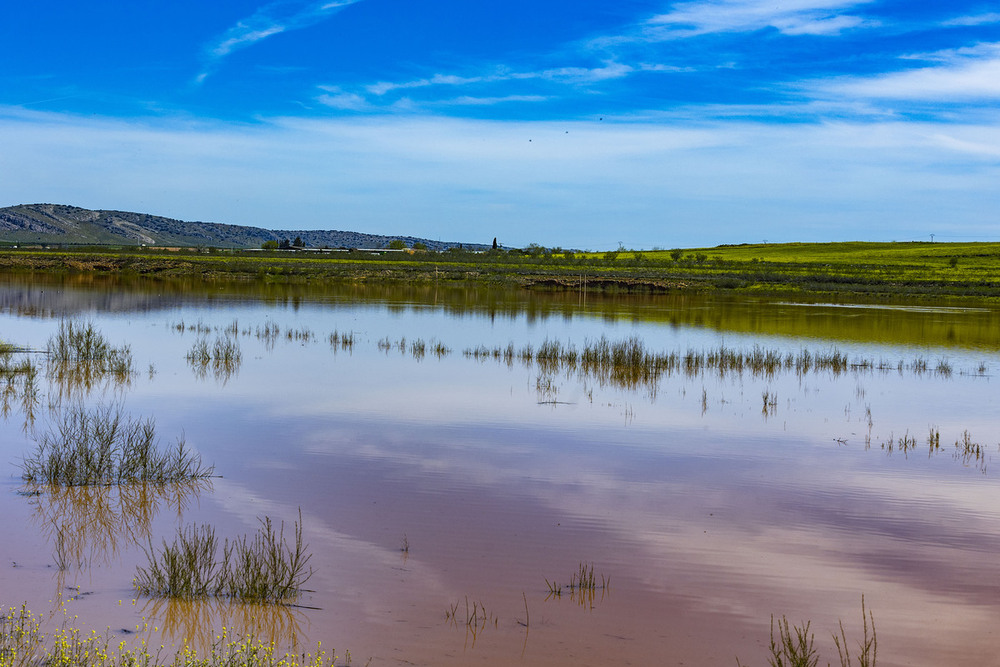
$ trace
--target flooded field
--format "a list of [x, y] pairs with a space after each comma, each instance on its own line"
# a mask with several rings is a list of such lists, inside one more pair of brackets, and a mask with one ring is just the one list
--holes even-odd
[[[1000, 582], [1000, 391], [1000, 309], [919, 303], [825, 303], [697, 295], [607, 296], [373, 286], [321, 287], [0, 277], [0, 340], [16, 347], [1, 356], [0, 604], [32, 608], [48, 630], [69, 626], [155, 647], [210, 646], [224, 626], [230, 635], [250, 633], [296, 652], [335, 647], [341, 662], [378, 665], [736, 665], [767, 665], [772, 614], [810, 625], [824, 664], [838, 661], [832, 637], [842, 619], [850, 648], [862, 639], [862, 596], [877, 628], [879, 665], [999, 664]], [[312, 573], [292, 602], [239, 602], [227, 593], [183, 601], [138, 590], [136, 578], [154, 554], [190, 527], [209, 524], [219, 542], [255, 535], [267, 517], [290, 538], [299, 524]], [[89, 485], [23, 479], [32, 456], [89, 415], [111, 413], [124, 424], [151, 425], [164, 449], [182, 447], [211, 473], [177, 481], [115, 475]], [[107, 363], [55, 360], [51, 343], [67, 323], [90, 326], [116, 352]]]

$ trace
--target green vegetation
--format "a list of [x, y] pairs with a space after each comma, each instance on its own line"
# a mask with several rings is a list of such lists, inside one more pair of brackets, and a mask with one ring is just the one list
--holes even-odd
[[231, 542], [227, 540], [220, 544], [211, 525], [189, 526], [180, 530], [172, 545], [163, 540], [163, 549], [156, 553], [151, 543], [147, 552], [148, 566], [137, 568], [135, 586], [140, 593], [153, 596], [182, 598], [221, 597], [247, 602], [284, 602], [295, 598], [313, 571], [307, 567], [311, 556], [302, 540], [301, 510], [299, 520], [294, 525], [293, 544], [289, 544], [284, 535], [284, 522], [276, 530], [269, 516], [260, 520], [260, 527], [252, 540], [243, 535]]
[[606, 578], [604, 574], [600, 574], [599, 582], [593, 564], [587, 565], [581, 562], [578, 571], [572, 575], [569, 583], [564, 585], [559, 584], [555, 581], [550, 582], [547, 578], [545, 579], [549, 592], [549, 596], [561, 596], [563, 588], [567, 589], [572, 593], [578, 591], [582, 593], [587, 592], [593, 593], [598, 590], [606, 590], [610, 584], [610, 578]]
[[101, 375], [108, 374], [119, 377], [127, 377], [134, 372], [130, 346], [113, 347], [103, 335], [90, 323], [83, 323], [61, 320], [57, 333], [48, 340], [46, 348], [49, 363], [64, 371], [85, 369], [88, 374]]
[[122, 272], [158, 276], [181, 275], [252, 278], [283, 282], [340, 280], [430, 282], [438, 283], [458, 281], [590, 293], [651, 293], [678, 290], [751, 291], [755, 293], [840, 293], [886, 295], [970, 297], [994, 299], [1000, 297], [1000, 243], [849, 243], [825, 243], [753, 244], [707, 248], [642, 251], [620, 249], [602, 253], [582, 253], [531, 245], [524, 250], [470, 251], [455, 247], [443, 252], [428, 251], [388, 253], [353, 251], [333, 253], [317, 251], [281, 252], [227, 250], [219, 253], [170, 251], [142, 248], [101, 251], [3, 250], [0, 254], [0, 268], [71, 272]]
[[200, 379], [206, 378], [210, 369], [217, 380], [225, 382], [238, 372], [242, 363], [242, 353], [237, 338], [226, 335], [217, 337], [212, 345], [209, 345], [207, 337], [198, 339], [186, 355], [186, 360]]
[[[781, 373], [793, 373], [800, 377], [813, 373], [825, 372], [835, 376], [879, 372], [911, 373], [919, 376], [930, 372], [948, 378], [952, 373], [951, 366], [942, 360], [933, 369], [924, 358], [918, 357], [909, 361], [899, 360], [894, 363], [867, 358], [852, 358], [835, 348], [823, 351], [801, 350], [795, 353], [759, 347], [743, 350], [723, 346], [707, 350], [666, 351], [660, 352], [648, 349], [640, 338], [634, 336], [622, 340], [612, 341], [603, 336], [596, 341], [588, 341], [582, 349], [547, 339], [536, 349], [529, 344], [519, 349], [513, 345], [469, 348], [464, 351], [465, 357], [483, 361], [491, 359], [510, 365], [519, 362], [526, 365], [534, 363], [542, 373], [568, 372], [606, 384], [632, 389], [645, 388], [654, 392], [661, 378], [677, 374], [692, 378], [712, 373], [722, 377], [737, 377], [747, 375], [769, 379]], [[765, 407], [776, 407], [777, 397], [770, 394], [764, 397]], [[388, 349], [391, 344], [387, 339], [379, 343], [380, 349]], [[976, 373], [985, 366], [981, 363]]]
[[[232, 638], [224, 627], [205, 654], [201, 654], [187, 643], [173, 655], [165, 655], [162, 647], [154, 652], [144, 639], [133, 648], [124, 643], [113, 643], [110, 631], [105, 635], [85, 634], [77, 629], [64, 626], [48, 637], [42, 632], [40, 621], [25, 605], [18, 608], [12, 607], [0, 616], [0, 667], [142, 667], [332, 667], [339, 662], [334, 652], [328, 654], [317, 645], [316, 653], [284, 653], [276, 649], [273, 642], [266, 642], [253, 635]], [[342, 665], [352, 663], [348, 652]]]
[[[771, 656], [767, 663], [772, 667], [817, 667], [819, 663], [819, 656], [814, 644], [814, 636], [810, 631], [810, 621], [801, 626], [791, 626], [784, 616], [776, 623], [772, 614], [771, 621], [771, 632], [769, 649]], [[862, 598], [863, 638], [857, 644], [856, 658], [858, 667], [875, 667], [877, 654], [877, 638], [873, 615], [870, 610], [866, 610], [863, 596]], [[853, 667], [852, 656], [842, 620], [839, 624], [840, 634], [833, 634], [833, 640], [838, 652], [840, 667]], [[775, 624], [778, 629], [778, 637], [775, 639]], [[743, 665], [737, 657], [737, 665]]]
[[89, 410], [79, 404], [63, 410], [48, 431], [34, 436], [37, 446], [35, 452], [22, 461], [22, 476], [25, 481], [72, 486], [120, 484], [141, 481], [164, 482], [192, 480], [211, 476], [215, 468], [203, 465], [200, 457], [187, 449], [183, 439], [178, 439], [176, 447], [165, 451], [157, 446], [154, 419], [134, 419], [127, 415], [120, 404], [105, 405]]

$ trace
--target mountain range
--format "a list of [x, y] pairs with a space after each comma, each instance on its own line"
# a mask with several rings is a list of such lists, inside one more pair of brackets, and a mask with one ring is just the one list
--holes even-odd
[[429, 250], [441, 250], [457, 246], [472, 249], [480, 249], [490, 247], [481, 243], [445, 242], [407, 236], [389, 236], [350, 231], [326, 230], [274, 230], [248, 226], [207, 222], [189, 222], [149, 214], [109, 210], [92, 210], [61, 204], [28, 204], [0, 208], [0, 242], [8, 244], [117, 245], [258, 248], [265, 242], [301, 239], [303, 246], [317, 248], [385, 248], [392, 240], [401, 240], [409, 247], [422, 242]]

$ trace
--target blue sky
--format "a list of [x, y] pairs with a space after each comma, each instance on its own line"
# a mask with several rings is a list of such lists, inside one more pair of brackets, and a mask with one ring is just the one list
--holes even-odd
[[618, 246], [649, 248], [767, 241], [1000, 239], [1000, 6], [996, 2], [891, 0], [534, 1], [346, 0], [76, 2], [4, 3], [0, 15], [0, 205], [46, 202], [153, 213], [178, 218], [292, 229], [341, 229], [452, 240], [601, 249]]

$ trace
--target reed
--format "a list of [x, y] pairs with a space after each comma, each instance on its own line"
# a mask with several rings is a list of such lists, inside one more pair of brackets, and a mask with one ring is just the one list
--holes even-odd
[[148, 565], [138, 567], [134, 583], [140, 593], [156, 597], [185, 598], [216, 597], [248, 602], [281, 603], [294, 599], [312, 574], [308, 564], [311, 557], [303, 540], [300, 510], [299, 521], [294, 523], [294, 535], [290, 543], [285, 537], [283, 521], [277, 529], [269, 516], [260, 520], [260, 527], [252, 537], [243, 536], [220, 543], [210, 525], [188, 526], [180, 530], [173, 543], [163, 542], [163, 548], [157, 552], [150, 543], [146, 553]]
[[[810, 632], [811, 623], [807, 621], [804, 625], [791, 625], [784, 616], [776, 623], [772, 614], [769, 649], [770, 655], [768, 662], [771, 667], [815, 667], [819, 665], [820, 657], [814, 643], [814, 634]], [[862, 596], [863, 635], [857, 646], [856, 658], [858, 667], [875, 667], [877, 656], [877, 637], [873, 614], [865, 605], [864, 597]], [[842, 620], [839, 625], [840, 635], [833, 634], [833, 640], [838, 652], [840, 667], [855, 667]], [[737, 667], [742, 667], [742, 662], [737, 658]], [[775, 637], [775, 626], [779, 632]]]
[[331, 346], [334, 350], [339, 348], [346, 351], [354, 350], [353, 349], [355, 342], [355, 337], [353, 332], [346, 332], [342, 333], [335, 330], [329, 335], [328, 339]]
[[203, 465], [201, 458], [187, 448], [183, 438], [179, 438], [176, 447], [164, 449], [158, 446], [154, 420], [134, 418], [126, 414], [121, 404], [107, 404], [88, 410], [80, 403], [62, 411], [54, 424], [45, 432], [35, 435], [36, 450], [22, 461], [22, 478], [26, 481], [70, 486], [118, 484], [141, 481], [164, 482], [192, 480], [211, 476], [215, 468]]
[[572, 573], [569, 584], [559, 585], [555, 580], [551, 582], [546, 578], [546, 582], [550, 596], [561, 596], [564, 587], [571, 592], [594, 592], [598, 590], [607, 590], [610, 586], [610, 578], [602, 574], [596, 574], [593, 564], [586, 564], [581, 562], [576, 573]]
[[204, 379], [211, 370], [216, 379], [224, 382], [238, 373], [242, 362], [242, 352], [237, 338], [232, 336], [218, 336], [210, 346], [207, 337], [199, 338], [185, 356], [188, 363], [199, 377]]
[[[603, 337], [595, 341], [587, 341], [582, 349], [547, 339], [536, 349], [529, 345], [516, 350], [511, 342], [507, 347], [481, 345], [466, 349], [463, 356], [481, 361], [492, 359], [511, 364], [516, 360], [525, 365], [535, 364], [545, 373], [574, 372], [602, 383], [630, 389], [645, 388], [654, 392], [660, 379], [666, 376], [681, 375], [691, 378], [702, 377], [710, 373], [722, 379], [748, 375], [769, 380], [781, 373], [793, 373], [800, 377], [810, 374], [826, 373], [836, 377], [848, 373], [894, 372], [921, 375], [929, 371], [927, 359], [901, 360], [894, 363], [863, 358], [852, 359], [845, 353], [836, 349], [816, 351], [802, 349], [795, 353], [755, 346], [751, 349], [743, 350], [722, 346], [714, 349], [658, 352], [648, 349], [640, 338], [634, 337], [613, 341]], [[953, 370], [949, 361], [941, 359], [934, 370], [941, 377], [951, 377]]]
[[131, 350], [129, 346], [114, 347], [91, 323], [82, 323], [66, 320], [61, 320], [56, 334], [50, 337], [46, 345], [46, 354], [49, 366], [49, 375], [54, 379], [73, 385], [89, 385], [94, 381], [109, 377], [122, 381], [128, 381], [135, 372]]

